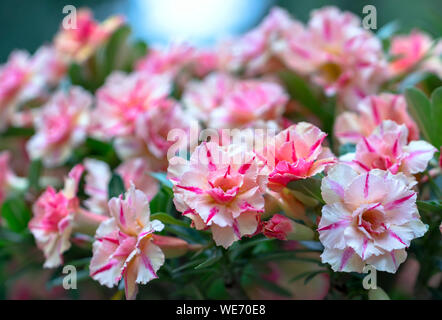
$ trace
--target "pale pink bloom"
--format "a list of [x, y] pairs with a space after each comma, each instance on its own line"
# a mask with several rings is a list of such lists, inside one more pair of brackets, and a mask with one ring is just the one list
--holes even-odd
[[124, 18], [121, 16], [115, 16], [109, 18], [100, 24], [94, 20], [92, 12], [87, 9], [80, 9], [76, 15], [76, 19], [63, 21], [69, 24], [69, 26], [61, 26], [60, 30], [54, 40], [56, 50], [67, 59], [71, 59], [77, 62], [83, 62], [93, 54], [99, 46], [103, 44], [112, 34], [114, 31], [124, 23]]
[[409, 141], [419, 139], [419, 131], [416, 124], [407, 111], [407, 104], [405, 98], [401, 95], [397, 95], [386, 93], [375, 96], [370, 96], [362, 100], [357, 106], [356, 112], [345, 112], [338, 116], [335, 123], [334, 130], [336, 136], [341, 143], [357, 143], [363, 137], [367, 137], [385, 120], [391, 120], [399, 124], [403, 124], [407, 127], [409, 135], [408, 136]]
[[253, 235], [257, 229], [258, 225], [259, 214], [263, 212], [264, 207], [265, 177], [260, 175], [260, 167], [255, 155], [247, 152], [234, 144], [227, 147], [221, 147], [211, 142], [202, 144], [195, 149], [189, 161], [176, 157], [171, 159], [168, 171], [168, 177], [173, 182], [174, 200], [177, 209], [193, 221], [193, 225], [197, 230], [210, 229], [216, 244], [227, 248], [234, 242], [245, 236]]
[[87, 173], [85, 177], [85, 183], [84, 190], [86, 194], [89, 197], [84, 203], [88, 209], [95, 213], [100, 214], [107, 215], [108, 209], [107, 202], [108, 204], [108, 186], [111, 179], [111, 171], [109, 165], [105, 162], [99, 160], [93, 159], [87, 159], [83, 162]]
[[183, 104], [188, 112], [197, 119], [207, 123], [211, 113], [222, 105], [225, 99], [231, 92], [236, 82], [236, 79], [225, 73], [213, 73], [206, 77], [203, 81], [199, 81], [195, 80], [188, 83], [182, 97]]
[[371, 33], [363, 28], [358, 17], [348, 12], [342, 12], [334, 7], [325, 7], [318, 10], [313, 11], [306, 31], [289, 32], [286, 39], [286, 44], [279, 49], [282, 57], [288, 66], [298, 72], [312, 76], [314, 82], [322, 86], [328, 95], [337, 95], [347, 108], [353, 108], [359, 100], [370, 94], [374, 94], [389, 75], [387, 63], [383, 54], [381, 42]]
[[363, 137], [356, 146], [356, 152], [345, 157], [350, 160], [350, 164], [354, 166], [358, 170], [365, 172], [375, 169], [387, 170], [394, 174], [401, 172], [408, 176], [422, 172], [426, 169], [428, 163], [433, 157], [437, 149], [427, 142], [422, 140], [417, 141], [415, 140], [407, 144], [408, 140], [408, 131], [405, 125], [399, 125], [390, 120], [386, 120], [368, 137]]
[[126, 188], [129, 188], [132, 183], [138, 190], [143, 192], [147, 197], [149, 201], [152, 200], [159, 190], [159, 186], [157, 180], [150, 175], [152, 171], [151, 165], [147, 159], [143, 158], [136, 158], [127, 160], [120, 165], [115, 171], [122, 177]]
[[[190, 129], [192, 118], [185, 113], [177, 102], [173, 100], [164, 100], [155, 108], [148, 111], [137, 119], [136, 130], [135, 134], [143, 141], [149, 153], [158, 159], [165, 159], [169, 150], [173, 145], [179, 149], [185, 148], [188, 144], [188, 137], [190, 133]], [[172, 139], [177, 139], [177, 137], [170, 137], [169, 135], [172, 130], [179, 130], [180, 128], [184, 136], [178, 138], [178, 141]]]
[[[197, 49], [185, 43], [172, 43], [171, 45], [165, 48], [154, 48], [150, 50], [146, 57], [142, 59], [137, 63], [136, 68], [137, 71], [143, 72], [150, 76], [158, 75], [167, 76], [172, 79], [185, 75], [183, 79], [179, 79], [187, 81], [186, 77], [194, 75], [201, 77], [205, 76], [216, 68], [218, 59], [217, 55], [214, 51], [205, 49]], [[182, 81], [177, 81], [181, 84]]]
[[64, 66], [57, 58], [53, 49], [49, 47], [40, 47], [32, 57], [26, 51], [15, 51], [11, 53], [7, 63], [0, 67], [0, 130], [4, 129], [14, 121], [17, 110], [23, 103], [36, 99], [46, 99], [49, 87], [55, 85], [63, 74], [65, 70]]
[[79, 208], [79, 200], [76, 195], [79, 181], [84, 169], [80, 164], [72, 169], [65, 181], [64, 190], [57, 192], [52, 187], [48, 187], [44, 193], [38, 198], [33, 207], [33, 217], [29, 223], [29, 228], [37, 243], [38, 248], [42, 250], [46, 259], [44, 267], [49, 268], [57, 267], [63, 263], [62, 254], [70, 248], [71, 244], [69, 240], [74, 226], [74, 217]]
[[285, 107], [288, 101], [288, 97], [284, 90], [280, 85], [275, 83], [256, 80], [245, 80], [236, 83], [230, 93], [225, 96], [221, 106], [213, 110], [209, 118], [208, 126], [211, 128], [221, 129], [232, 128], [244, 128], [249, 127], [254, 123], [258, 121], [280, 120], [285, 110]]
[[400, 74], [409, 71], [423, 61], [430, 52], [434, 41], [426, 34], [414, 30], [408, 35], [394, 36], [391, 41], [390, 53], [393, 57], [393, 61], [389, 64], [394, 74]]
[[287, 237], [294, 229], [292, 220], [284, 216], [279, 214], [275, 214], [270, 220], [264, 223], [263, 228], [263, 233], [266, 237], [271, 238], [275, 238], [281, 240], [287, 240]]
[[313, 176], [321, 172], [328, 166], [336, 162], [335, 158], [331, 153], [329, 149], [322, 146], [323, 141], [327, 137], [325, 133], [315, 126], [309, 123], [301, 122], [291, 126], [278, 134], [266, 147], [263, 151], [257, 151], [266, 162], [266, 164], [270, 171], [269, 178], [269, 188], [276, 191], [286, 186], [289, 182], [301, 179], [305, 179]]
[[105, 84], [97, 92], [97, 106], [93, 113], [93, 126], [92, 131], [96, 134], [104, 138], [109, 138], [117, 136], [128, 135], [134, 135], [136, 120], [148, 110], [157, 107], [159, 103], [167, 97], [171, 89], [171, 84], [168, 79], [161, 77], [154, 77], [139, 73], [126, 74], [118, 71], [111, 74], [107, 79]]
[[166, 48], [156, 48], [149, 51], [148, 55], [137, 63], [136, 70], [144, 72], [151, 76], [154, 75], [168, 75], [174, 78], [182, 68], [187, 65], [193, 60], [195, 53], [195, 48], [185, 43], [173, 44]]
[[[23, 178], [16, 176], [10, 166], [10, 155], [9, 151], [0, 152], [0, 207], [10, 191], [17, 190], [24, 190], [27, 186], [27, 181]], [[1, 214], [1, 208], [0, 211]]]
[[218, 65], [221, 70], [232, 72], [244, 71], [248, 75], [256, 75], [277, 70], [281, 66], [278, 62], [274, 47], [285, 33], [297, 32], [303, 28], [302, 24], [291, 18], [288, 12], [280, 8], [274, 8], [259, 26], [239, 37], [222, 41], [219, 45], [218, 52]]
[[29, 141], [26, 147], [29, 154], [32, 159], [41, 158], [45, 166], [51, 167], [63, 164], [72, 153], [73, 149], [83, 143], [86, 138], [90, 117], [90, 110], [92, 106], [92, 96], [86, 91], [80, 87], [73, 87], [67, 92], [61, 90], [55, 93], [48, 103], [43, 107], [36, 120], [36, 133]]
[[423, 236], [429, 227], [421, 222], [416, 205], [416, 195], [404, 174], [393, 175], [389, 172], [375, 169], [367, 173], [360, 174], [349, 166], [342, 164], [338, 164], [330, 169], [327, 177], [322, 180], [322, 196], [326, 204], [322, 209], [322, 215], [318, 228], [320, 241], [325, 248], [321, 256], [323, 263], [329, 263], [334, 271], [349, 272], [361, 272], [366, 264], [372, 265], [379, 271], [385, 271], [395, 273], [400, 264], [405, 261], [407, 254], [405, 249], [409, 247], [411, 240]]
[[149, 202], [144, 193], [131, 186], [124, 197], [114, 198], [109, 201], [109, 210], [111, 218], [101, 223], [95, 234], [96, 240], [93, 245], [93, 255], [90, 265], [90, 276], [101, 284], [110, 287], [117, 285], [122, 278], [124, 278], [126, 299], [135, 299], [138, 291], [137, 284], [144, 284], [158, 277], [156, 273], [164, 263], [165, 258], [161, 249], [153, 243], [153, 236], [154, 232], [163, 230], [164, 226], [159, 220], [150, 221], [150, 215]]

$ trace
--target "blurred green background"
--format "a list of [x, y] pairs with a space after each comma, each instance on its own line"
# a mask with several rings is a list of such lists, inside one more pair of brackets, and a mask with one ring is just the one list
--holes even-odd
[[362, 16], [362, 9], [366, 4], [376, 5], [378, 17], [378, 28], [393, 20], [399, 21], [403, 31], [408, 31], [413, 28], [419, 28], [438, 38], [442, 33], [442, 0], [377, 0], [367, 1], [345, 0], [335, 1], [315, 0], [304, 1], [292, 0], [155, 0], [72, 0], [68, 1], [62, 0], [2, 0], [0, 4], [0, 62], [4, 62], [14, 48], [26, 49], [32, 52], [42, 44], [50, 42], [56, 32], [63, 17], [62, 8], [66, 5], [73, 5], [79, 8], [85, 6], [91, 7], [99, 20], [113, 14], [120, 13], [127, 16], [136, 36], [152, 43], [165, 43], [173, 39], [185, 39], [198, 45], [211, 45], [221, 36], [241, 33], [256, 25], [272, 6], [277, 5], [288, 9], [294, 16], [303, 21], [307, 20], [311, 10], [331, 4]]

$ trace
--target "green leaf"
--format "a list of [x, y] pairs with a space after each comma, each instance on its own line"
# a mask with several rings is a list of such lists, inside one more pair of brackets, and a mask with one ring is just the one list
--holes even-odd
[[81, 66], [79, 64], [75, 63], [71, 63], [68, 70], [68, 74], [70, 81], [72, 84], [81, 86], [86, 87], [86, 81], [83, 75], [83, 71]]
[[[321, 188], [321, 178], [320, 180], [317, 176], [311, 178], [290, 182], [287, 186], [289, 189], [294, 191], [299, 192], [320, 202], [320, 203], [325, 204], [324, 200], [322, 199]], [[298, 200], [302, 201], [303, 200], [298, 198]]]
[[40, 186], [39, 182], [41, 174], [43, 168], [41, 160], [35, 160], [31, 162], [28, 173], [28, 177], [29, 185], [28, 184], [29, 189], [36, 191], [40, 191]]
[[30, 137], [34, 135], [35, 134], [35, 130], [32, 128], [12, 127], [10, 127], [8, 128], [0, 134], [1, 137]]
[[209, 267], [213, 265], [217, 262], [222, 258], [222, 254], [220, 250], [215, 250], [215, 254], [204, 262], [196, 266], [195, 269], [201, 269]]
[[438, 200], [435, 200], [431, 201], [416, 201], [419, 211], [422, 211], [432, 213], [442, 212], [442, 201]]
[[432, 143], [439, 149], [442, 144], [442, 87], [440, 87], [434, 91], [431, 97], [432, 105], [432, 112], [431, 117], [433, 125], [434, 125], [433, 130], [433, 139]]
[[8, 228], [13, 231], [19, 233], [27, 229], [28, 224], [31, 217], [31, 213], [26, 204], [23, 198], [19, 196], [15, 196], [17, 197], [10, 198], [5, 201], [2, 206], [1, 209], [2, 218], [6, 221]]
[[123, 194], [125, 193], [125, 188], [123, 180], [119, 174], [113, 173], [110, 181], [108, 187], [108, 193], [109, 199], [116, 197], [118, 197]]
[[124, 49], [127, 48], [127, 40], [131, 33], [131, 28], [127, 25], [123, 25], [114, 32], [110, 38], [106, 45], [104, 54], [105, 58], [104, 63], [104, 74], [105, 76], [109, 74], [116, 69], [122, 69], [124, 66], [124, 56], [125, 54]]
[[326, 273], [328, 271], [324, 270], [320, 270], [318, 271], [312, 272], [306, 277], [304, 281], [304, 285], [306, 285], [318, 275], [322, 273]]
[[153, 199], [150, 202], [150, 209], [152, 213], [161, 212], [171, 213], [172, 211], [173, 205], [172, 201], [173, 195], [172, 189], [162, 185], [160, 189]]
[[183, 221], [177, 219], [173, 217], [166, 213], [164, 213], [158, 212], [160, 213], [155, 213], [151, 215], [151, 220], [157, 219], [165, 224], [170, 224], [179, 226], [184, 227], [189, 227], [189, 224]]
[[433, 94], [432, 103], [430, 101], [423, 92], [415, 88], [411, 88], [406, 90], [405, 94], [410, 113], [418, 125], [424, 139], [439, 148], [441, 145], [441, 141], [442, 137], [437, 135], [441, 132], [440, 125], [440, 120], [442, 112], [441, 110], [442, 106], [441, 100], [442, 88], [437, 89]]
[[274, 283], [262, 278], [258, 277], [254, 279], [257, 284], [265, 289], [274, 293], [280, 296], [291, 298], [292, 296], [291, 292], [284, 288]]

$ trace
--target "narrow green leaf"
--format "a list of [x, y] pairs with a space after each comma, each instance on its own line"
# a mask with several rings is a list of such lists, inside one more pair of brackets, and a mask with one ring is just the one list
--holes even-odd
[[411, 88], [406, 90], [405, 95], [407, 102], [409, 110], [414, 119], [417, 123], [422, 134], [425, 140], [432, 142], [433, 132], [433, 125], [431, 117], [431, 105], [429, 100], [422, 91], [415, 88]]
[[265, 279], [258, 277], [254, 279], [257, 284], [265, 289], [274, 293], [280, 296], [291, 298], [292, 296], [291, 292], [284, 288], [278, 285]]
[[179, 226], [184, 227], [189, 227], [189, 223], [179, 220], [173, 217], [166, 213], [164, 213], [158, 212], [160, 213], [155, 213], [151, 215], [151, 220], [157, 219], [165, 224], [170, 224]]
[[31, 213], [26, 204], [23, 198], [19, 196], [15, 196], [17, 197], [10, 198], [5, 201], [2, 206], [1, 209], [2, 218], [5, 220], [8, 227], [11, 230], [18, 233], [24, 231], [27, 227], [29, 221], [31, 217]]
[[121, 65], [125, 58], [122, 57], [124, 48], [127, 47], [127, 40], [131, 32], [131, 28], [127, 25], [123, 25], [113, 33], [106, 45], [105, 50], [105, 57], [104, 74], [106, 75], [110, 74], [113, 70], [117, 69], [121, 69], [125, 66]]
[[31, 162], [28, 172], [28, 176], [29, 186], [28, 184], [29, 189], [36, 191], [40, 190], [40, 186], [39, 182], [41, 174], [43, 168], [41, 160], [35, 160]]
[[432, 213], [442, 212], [442, 201], [438, 200], [435, 200], [431, 201], [416, 201], [418, 208], [421, 211]]
[[442, 87], [440, 87], [434, 91], [431, 97], [432, 105], [432, 110], [431, 119], [434, 126], [433, 131], [433, 139], [432, 144], [440, 150], [442, 143]]
[[116, 197], [118, 197], [123, 194], [125, 193], [125, 188], [123, 180], [119, 174], [113, 173], [113, 174], [109, 183], [108, 188], [108, 193], [109, 199]]
[[215, 254], [204, 262], [196, 266], [195, 269], [201, 269], [209, 267], [213, 265], [217, 262], [222, 258], [222, 253], [219, 251], [221, 250], [215, 250]]

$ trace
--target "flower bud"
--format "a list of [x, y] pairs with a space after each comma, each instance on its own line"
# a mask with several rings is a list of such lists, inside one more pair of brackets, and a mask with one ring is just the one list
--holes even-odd
[[296, 240], [301, 241], [306, 240], [310, 240], [314, 238], [314, 232], [309, 228], [301, 224], [297, 223], [286, 217], [278, 214], [276, 214], [268, 221], [264, 223], [263, 232], [266, 237], [271, 238], [275, 238], [281, 240]]

